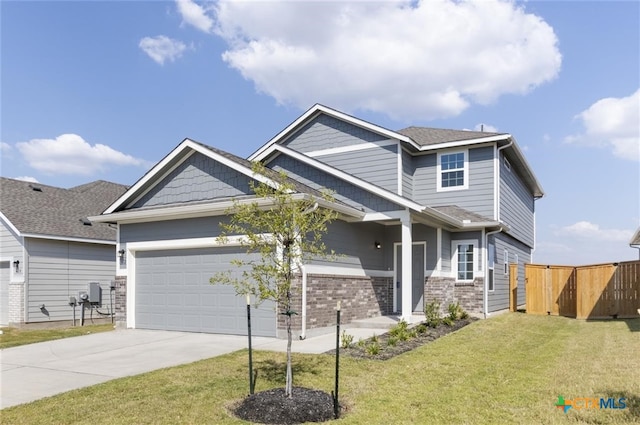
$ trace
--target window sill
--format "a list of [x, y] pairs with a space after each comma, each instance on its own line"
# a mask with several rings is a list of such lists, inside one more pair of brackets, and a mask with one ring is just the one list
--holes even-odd
[[456, 287], [463, 287], [470, 286], [474, 286], [474, 281], [456, 281], [455, 284]]

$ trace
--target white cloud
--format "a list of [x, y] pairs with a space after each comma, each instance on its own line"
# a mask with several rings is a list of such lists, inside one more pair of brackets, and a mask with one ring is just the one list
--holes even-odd
[[20, 142], [15, 145], [27, 161], [31, 167], [43, 172], [51, 174], [69, 174], [92, 175], [105, 170], [111, 166], [146, 166], [146, 162], [115, 150], [108, 146], [101, 144], [90, 145], [81, 136], [74, 134], [64, 134], [52, 139], [34, 139], [27, 142]]
[[189, 24], [204, 32], [210, 32], [214, 26], [214, 21], [211, 17], [207, 15], [207, 10], [202, 6], [190, 0], [176, 0], [176, 4], [179, 12], [181, 15], [183, 20], [183, 24]]
[[592, 146], [603, 147], [612, 149], [614, 155], [620, 158], [640, 161], [640, 89], [630, 96], [621, 98], [608, 98], [600, 99], [575, 117], [583, 122], [585, 130], [583, 134], [569, 136], [565, 140], [566, 142]]
[[0, 142], [0, 152], [4, 153], [8, 153], [9, 152], [12, 150], [12, 146], [9, 144], [5, 142]]
[[605, 229], [601, 229], [599, 225], [588, 221], [580, 221], [571, 225], [563, 227], [556, 232], [560, 236], [569, 236], [577, 239], [588, 240], [588, 239], [596, 241], [628, 242], [633, 234], [633, 230]]
[[39, 182], [35, 177], [29, 176], [20, 176], [13, 179], [18, 180], [34, 183], [39, 183]]
[[172, 62], [181, 57], [183, 53], [188, 47], [180, 41], [172, 39], [163, 35], [160, 35], [155, 37], [145, 37], [139, 41], [139, 47], [150, 57], [156, 62], [162, 66], [166, 60]]
[[492, 0], [474, 2], [439, 1], [351, 2], [262, 2], [222, 1], [209, 8], [200, 7], [198, 11], [215, 20], [213, 31], [228, 43], [229, 48], [223, 55], [224, 60], [254, 84], [258, 91], [268, 94], [282, 104], [292, 104], [303, 109], [319, 102], [350, 112], [357, 110], [375, 111], [403, 121], [455, 116], [474, 103], [487, 104], [505, 94], [523, 94], [556, 77], [562, 63], [557, 38], [552, 28], [539, 17], [510, 1]]

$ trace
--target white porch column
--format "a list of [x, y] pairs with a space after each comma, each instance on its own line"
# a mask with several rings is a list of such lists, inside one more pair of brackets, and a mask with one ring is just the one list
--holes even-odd
[[402, 272], [402, 283], [401, 316], [407, 323], [411, 323], [412, 313], [412, 233], [410, 213], [407, 211], [405, 216], [401, 217], [401, 230], [402, 262], [401, 266]]

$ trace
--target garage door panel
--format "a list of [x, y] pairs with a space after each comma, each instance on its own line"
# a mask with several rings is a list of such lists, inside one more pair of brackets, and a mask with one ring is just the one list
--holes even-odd
[[[238, 277], [242, 272], [229, 262], [246, 254], [240, 248], [218, 248], [140, 252], [136, 254], [136, 306], [135, 310], [136, 327], [140, 328], [235, 334], [246, 334], [246, 305], [244, 297], [237, 296], [233, 287], [228, 285], [210, 285], [209, 280], [215, 273], [228, 270]], [[266, 302], [258, 309], [252, 308], [252, 333], [261, 336], [275, 336], [276, 314], [272, 302]]]

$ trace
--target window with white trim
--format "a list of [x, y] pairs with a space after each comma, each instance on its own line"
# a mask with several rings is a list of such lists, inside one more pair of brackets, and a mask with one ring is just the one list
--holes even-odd
[[437, 181], [437, 191], [468, 189], [468, 162], [467, 158], [468, 152], [464, 151], [438, 153], [437, 160], [437, 168], [438, 172]]
[[469, 282], [473, 281], [474, 276], [474, 272], [476, 268], [476, 257], [475, 248], [477, 245], [477, 241], [453, 241], [454, 249], [454, 262], [453, 260], [456, 276], [456, 281], [465, 281]]

